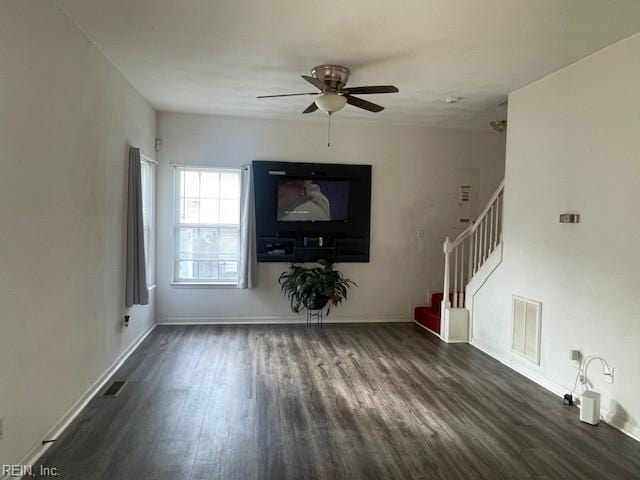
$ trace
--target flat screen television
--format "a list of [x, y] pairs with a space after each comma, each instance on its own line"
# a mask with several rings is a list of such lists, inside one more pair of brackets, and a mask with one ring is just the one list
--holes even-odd
[[339, 180], [300, 178], [285, 177], [278, 180], [277, 191], [277, 220], [281, 222], [315, 222], [348, 221], [350, 181], [346, 180]]
[[322, 259], [332, 262], [368, 262], [370, 245], [371, 179], [372, 169], [371, 165], [292, 162], [252, 161], [255, 204], [255, 222], [257, 259], [261, 262], [315, 262]]

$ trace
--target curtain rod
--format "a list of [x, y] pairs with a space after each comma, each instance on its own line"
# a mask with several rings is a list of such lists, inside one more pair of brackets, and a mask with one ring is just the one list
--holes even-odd
[[140, 158], [150, 163], [152, 163], [156, 165], [159, 165], [159, 162], [152, 158], [140, 152]]
[[169, 163], [170, 166], [176, 168], [185, 168], [202, 169], [225, 170], [233, 171], [242, 170], [248, 170], [250, 167], [250, 165], [245, 165], [238, 167], [221, 167], [209, 165], [187, 165], [181, 164]]

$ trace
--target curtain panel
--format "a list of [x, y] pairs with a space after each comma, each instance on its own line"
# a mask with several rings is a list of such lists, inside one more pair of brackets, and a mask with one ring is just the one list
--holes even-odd
[[240, 265], [238, 283], [238, 288], [242, 289], [255, 288], [258, 282], [257, 265], [257, 254], [255, 230], [255, 204], [253, 186], [253, 177], [251, 165], [242, 168], [242, 185], [240, 235]]
[[149, 301], [149, 293], [146, 278], [145, 245], [144, 240], [143, 201], [140, 148], [130, 147], [129, 152], [128, 181], [127, 224], [126, 265], [126, 308], [135, 305], [147, 305]]

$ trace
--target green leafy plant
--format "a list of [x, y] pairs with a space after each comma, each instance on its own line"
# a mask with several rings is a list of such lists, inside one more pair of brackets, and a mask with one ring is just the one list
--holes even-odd
[[327, 316], [332, 305], [336, 306], [347, 299], [349, 287], [358, 285], [351, 280], [346, 278], [338, 271], [334, 269], [332, 263], [321, 262], [321, 266], [309, 268], [300, 265], [292, 264], [289, 269], [281, 274], [279, 278], [279, 283], [284, 294], [289, 299], [292, 311], [298, 314], [302, 309], [317, 310], [324, 308], [328, 303]]

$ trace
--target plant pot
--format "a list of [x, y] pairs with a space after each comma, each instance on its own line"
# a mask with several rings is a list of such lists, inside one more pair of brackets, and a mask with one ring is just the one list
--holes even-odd
[[308, 310], [320, 310], [324, 309], [328, 302], [329, 302], [330, 298], [326, 296], [316, 296], [313, 303], [308, 308]]

